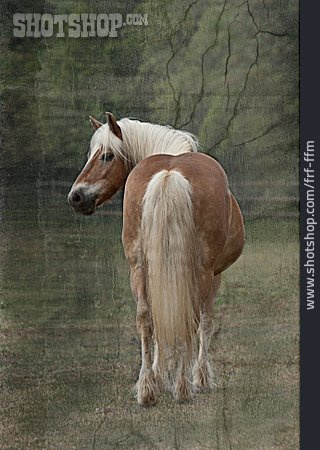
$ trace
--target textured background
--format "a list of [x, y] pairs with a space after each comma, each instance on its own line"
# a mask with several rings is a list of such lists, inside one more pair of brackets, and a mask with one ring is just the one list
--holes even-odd
[[[217, 449], [298, 448], [298, 2], [289, 0], [205, 1], [40, 1], [1, 1], [1, 60], [0, 249], [0, 318], [1, 448], [212, 448]], [[136, 117], [147, 121], [170, 124], [198, 135], [203, 150], [219, 160], [228, 174], [231, 187], [243, 210], [246, 222], [247, 241], [243, 257], [226, 272], [215, 312], [216, 319], [211, 351], [217, 386], [213, 393], [197, 396], [191, 405], [176, 405], [169, 396], [162, 397], [156, 407], [146, 411], [137, 407], [131, 390], [139, 371], [139, 346], [135, 330], [135, 305], [130, 293], [128, 271], [121, 244], [121, 196], [91, 218], [75, 217], [66, 203], [67, 192], [84, 162], [91, 133], [88, 121], [89, 113], [103, 120], [106, 109], [119, 117]], [[82, 13], [148, 13], [148, 26], [123, 27], [116, 38], [85, 38], [13, 39], [12, 34], [12, 15], [16, 12]]]

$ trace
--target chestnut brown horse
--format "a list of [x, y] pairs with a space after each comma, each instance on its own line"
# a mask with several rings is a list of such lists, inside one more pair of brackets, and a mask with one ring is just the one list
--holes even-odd
[[[212, 325], [212, 307], [220, 284], [221, 273], [237, 260], [242, 251], [244, 243], [244, 227], [241, 211], [229, 189], [226, 174], [218, 162], [204, 154], [197, 153], [197, 141], [191, 134], [163, 126], [127, 119], [123, 119], [117, 122], [111, 113], [107, 113], [107, 123], [103, 124], [90, 117], [95, 132], [92, 138], [88, 161], [74, 183], [68, 196], [68, 201], [75, 211], [84, 214], [93, 214], [96, 208], [114, 195], [125, 184], [122, 240], [126, 256], [130, 264], [132, 291], [137, 301], [137, 327], [141, 338], [142, 350], [142, 364], [137, 385], [137, 398], [140, 405], [148, 406], [155, 402], [157, 393], [166, 387], [171, 387], [177, 400], [181, 401], [190, 399], [194, 390], [209, 388], [212, 384], [212, 374], [208, 358], [208, 348]], [[193, 355], [197, 332], [199, 336], [199, 350], [196, 359]], [[153, 363], [151, 352], [152, 338], [154, 342], [154, 352]]]

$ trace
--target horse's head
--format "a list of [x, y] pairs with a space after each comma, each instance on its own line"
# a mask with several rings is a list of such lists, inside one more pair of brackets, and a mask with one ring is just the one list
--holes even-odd
[[93, 214], [97, 206], [101, 205], [112, 197], [124, 184], [128, 174], [128, 170], [126, 162], [122, 156], [122, 132], [114, 117], [111, 113], [107, 113], [107, 123], [103, 124], [90, 116], [90, 121], [95, 131], [91, 140], [89, 153], [87, 162], [75, 181], [68, 195], [68, 202], [76, 212], [88, 215]]

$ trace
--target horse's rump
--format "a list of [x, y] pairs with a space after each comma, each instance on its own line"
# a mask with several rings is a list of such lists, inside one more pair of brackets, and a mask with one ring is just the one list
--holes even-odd
[[[165, 155], [155, 155], [147, 158], [139, 163], [130, 174], [126, 184], [124, 202], [124, 214], [123, 241], [127, 256], [130, 260], [130, 248], [140, 234], [143, 199], [151, 178], [162, 171], [179, 172], [189, 184], [190, 197], [192, 204], [193, 218], [197, 243], [196, 252], [199, 256], [199, 264], [203, 268], [217, 274], [224, 270], [238, 258], [242, 251], [244, 238], [243, 231], [243, 222], [241, 212], [237, 203], [229, 190], [227, 179], [224, 171], [218, 162], [206, 155], [197, 153], [188, 153], [177, 156]], [[203, 292], [202, 297], [206, 296], [207, 286], [200, 286]], [[182, 202], [179, 209], [183, 210], [187, 204]], [[175, 244], [172, 240], [173, 249]]]

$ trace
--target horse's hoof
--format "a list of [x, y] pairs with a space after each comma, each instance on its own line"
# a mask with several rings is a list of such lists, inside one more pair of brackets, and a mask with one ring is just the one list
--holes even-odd
[[207, 362], [203, 364], [196, 363], [196, 364], [193, 371], [193, 384], [197, 392], [205, 392], [215, 387], [215, 384], [213, 380], [213, 373], [209, 363]]
[[158, 394], [162, 393], [166, 388], [167, 384], [168, 386], [168, 381], [165, 376], [161, 371], [157, 369], [153, 369], [154, 379], [154, 383]]
[[141, 374], [136, 387], [138, 404], [144, 407], [148, 407], [154, 405], [156, 402], [156, 388], [152, 371], [148, 371]]
[[138, 404], [142, 407], [150, 407], [155, 405], [156, 404], [156, 400], [155, 396], [145, 396], [147, 397], [143, 397], [139, 399], [138, 400]]
[[188, 402], [192, 399], [193, 393], [192, 384], [187, 380], [183, 378], [177, 381], [175, 385], [174, 392], [174, 396], [175, 398], [178, 403], [184, 403]]

